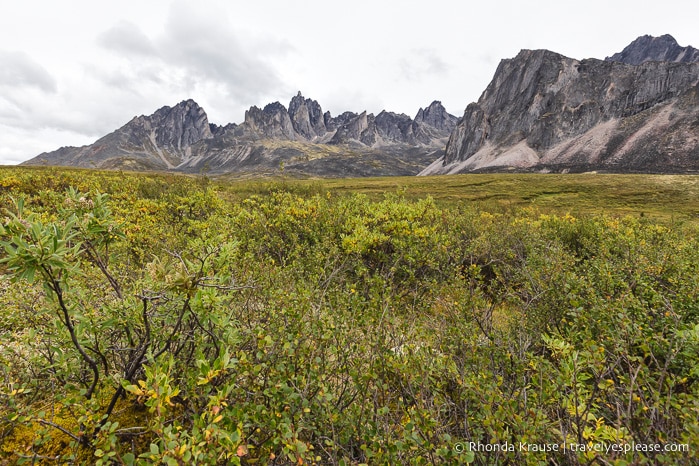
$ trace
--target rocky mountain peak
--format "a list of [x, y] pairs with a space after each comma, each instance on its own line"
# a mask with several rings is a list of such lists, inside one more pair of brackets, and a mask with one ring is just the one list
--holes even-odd
[[604, 60], [621, 62], [633, 65], [638, 65], [648, 61], [671, 62], [689, 63], [694, 62], [699, 62], [699, 50], [689, 46], [683, 47], [678, 44], [674, 37], [668, 34], [657, 37], [649, 35], [640, 36], [620, 52], [606, 58]]
[[317, 101], [310, 99], [305, 99], [299, 90], [297, 95], [293, 97], [289, 105], [289, 114], [294, 130], [305, 139], [310, 140], [323, 136], [327, 131], [324, 115], [321, 106]]
[[406, 142], [414, 143], [413, 125], [413, 121], [408, 115], [389, 112], [384, 110], [377, 115], [374, 120], [377, 132], [384, 140]]
[[426, 124], [439, 130], [448, 131], [452, 131], [456, 125], [458, 119], [454, 116], [448, 113], [440, 101], [434, 101], [425, 109], [420, 108], [414, 119], [414, 122]]
[[206, 112], [192, 98], [179, 103], [173, 107], [165, 106], [159, 109], [153, 114], [149, 116], [143, 116], [139, 118], [144, 126], [154, 131], [154, 142], [159, 146], [182, 150], [203, 139], [208, 139], [213, 137]]
[[374, 118], [373, 114], [369, 114], [365, 111], [358, 115], [346, 111], [335, 120], [339, 124], [335, 133], [329, 144], [341, 144], [349, 142], [350, 140], [359, 141], [367, 145], [371, 145], [375, 142], [374, 135]]
[[280, 113], [286, 113], [287, 111], [286, 106], [277, 101], [265, 105], [263, 109], [263, 113], [269, 116], [273, 116]]
[[324, 115], [324, 122], [326, 127], [328, 131], [333, 131], [355, 119], [359, 116], [358, 114], [350, 111], [346, 111], [336, 117], [332, 117], [331, 113], [328, 110]]
[[296, 140], [296, 135], [288, 111], [281, 103], [277, 101], [266, 105], [262, 110], [253, 105], [245, 114], [245, 123], [248, 128], [259, 137], [288, 139], [289, 140]]
[[[185, 153], [190, 146], [204, 139], [209, 139], [213, 137], [206, 112], [192, 98], [181, 102], [173, 107], [164, 106], [151, 115], [147, 116], [142, 115], [131, 120], [121, 131], [136, 134], [145, 133], [141, 136], [135, 136], [139, 140], [144, 136], [153, 144], [158, 147], [166, 148], [177, 153]], [[134, 129], [125, 129], [130, 126]]]

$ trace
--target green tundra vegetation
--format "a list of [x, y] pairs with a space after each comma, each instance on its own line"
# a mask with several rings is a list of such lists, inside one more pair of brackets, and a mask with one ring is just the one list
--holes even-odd
[[0, 172], [0, 464], [333, 464], [570, 464], [699, 464], [699, 304], [698, 177], [583, 175], [473, 175], [412, 179], [227, 181], [204, 177], [10, 167]]

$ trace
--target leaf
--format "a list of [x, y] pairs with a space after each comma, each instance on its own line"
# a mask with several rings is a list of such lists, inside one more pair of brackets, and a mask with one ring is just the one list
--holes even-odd
[[135, 455], [131, 452], [124, 454], [122, 457], [123, 462], [128, 466], [133, 466], [133, 465], [135, 461]]

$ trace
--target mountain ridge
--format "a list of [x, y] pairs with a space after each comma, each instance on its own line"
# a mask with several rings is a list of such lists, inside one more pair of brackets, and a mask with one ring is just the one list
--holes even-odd
[[637, 38], [627, 46], [620, 52], [606, 58], [605, 61], [616, 61], [634, 65], [639, 65], [648, 61], [654, 61], [686, 63], [699, 62], [699, 50], [691, 46], [681, 47], [672, 35], [666, 34], [658, 37], [654, 37], [650, 35], [644, 35]]
[[[444, 146], [451, 130], [456, 124], [456, 117], [447, 113], [440, 101], [433, 101], [428, 107], [419, 109], [415, 119], [383, 110], [377, 117], [365, 111], [361, 113], [345, 112], [335, 117], [324, 111], [317, 101], [305, 98], [299, 91], [291, 100], [288, 108], [279, 102], [272, 102], [261, 108], [253, 106], [245, 112], [244, 121], [220, 126], [210, 123], [204, 109], [191, 99], [185, 100], [172, 107], [164, 106], [150, 115], [137, 116], [115, 131], [104, 136], [91, 145], [79, 147], [63, 147], [55, 151], [41, 154], [22, 164], [29, 165], [69, 165], [96, 168], [114, 168], [220, 173], [236, 172], [270, 174], [285, 166], [292, 173], [315, 176], [324, 174], [317, 159], [329, 158], [327, 176], [361, 176], [394, 174], [392, 167], [401, 175], [416, 174], [433, 160]], [[347, 163], [343, 170], [340, 162], [344, 159]]]
[[[444, 156], [422, 171], [421, 175], [462, 173], [480, 171], [586, 171], [597, 170], [638, 172], [683, 172], [699, 170], [699, 63], [648, 61], [635, 65], [616, 60], [574, 59], [546, 50], [522, 50], [515, 58], [501, 60], [492, 80], [477, 102], [469, 104], [447, 143]], [[637, 50], [636, 56], [643, 56], [644, 52]]]

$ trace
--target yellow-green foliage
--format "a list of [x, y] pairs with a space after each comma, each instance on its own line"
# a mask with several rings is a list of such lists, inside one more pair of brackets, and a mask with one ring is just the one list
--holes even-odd
[[[1, 227], [0, 286], [0, 463], [87, 464], [696, 464], [699, 459], [699, 245], [688, 205], [676, 214], [657, 198], [645, 206], [631, 190], [664, 183], [663, 178], [615, 178], [617, 197], [600, 195], [613, 178], [498, 176], [420, 180], [296, 181], [228, 184], [199, 177], [10, 168], [0, 172]], [[563, 445], [686, 445], [687, 451], [560, 450]], [[514, 445], [513, 451], [470, 451], [470, 445]], [[593, 208], [627, 212], [633, 215], [592, 212]], [[463, 203], [479, 190], [480, 204]], [[535, 446], [559, 446], [559, 451], [543, 451]]]

